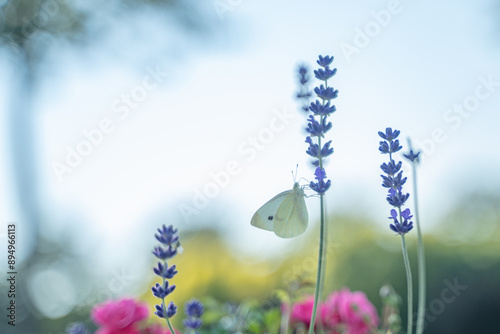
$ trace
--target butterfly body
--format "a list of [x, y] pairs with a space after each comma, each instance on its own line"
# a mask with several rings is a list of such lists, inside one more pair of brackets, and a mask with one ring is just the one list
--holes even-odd
[[301, 234], [306, 230], [308, 223], [308, 213], [304, 198], [305, 196], [304, 191], [297, 182], [292, 189], [278, 194], [262, 206], [253, 216], [251, 222], [253, 226], [273, 232], [280, 237], [285, 238], [290, 238], [295, 237]]

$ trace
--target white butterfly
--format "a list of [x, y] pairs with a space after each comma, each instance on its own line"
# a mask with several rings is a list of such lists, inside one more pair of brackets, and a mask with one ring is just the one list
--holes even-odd
[[282, 238], [291, 238], [301, 235], [306, 230], [308, 223], [308, 213], [304, 198], [305, 196], [304, 191], [297, 182], [294, 186], [292, 190], [285, 191], [275, 196], [261, 207], [253, 216], [250, 225], [273, 232], [278, 236]]

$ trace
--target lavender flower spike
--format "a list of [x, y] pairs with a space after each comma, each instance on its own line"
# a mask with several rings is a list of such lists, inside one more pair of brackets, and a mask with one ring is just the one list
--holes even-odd
[[151, 288], [153, 295], [161, 300], [160, 304], [155, 306], [155, 314], [160, 318], [166, 319], [167, 324], [172, 334], [175, 332], [169, 319], [175, 315], [177, 311], [177, 307], [172, 301], [167, 306], [165, 298], [175, 290], [176, 286], [169, 284], [168, 279], [172, 279], [177, 273], [175, 264], [169, 267], [166, 260], [173, 258], [178, 252], [180, 244], [176, 229], [174, 229], [172, 225], [168, 226], [163, 225], [154, 236], [162, 245], [154, 247], [153, 254], [160, 260], [161, 260], [153, 270], [155, 274], [161, 278], [161, 284], [157, 283]]

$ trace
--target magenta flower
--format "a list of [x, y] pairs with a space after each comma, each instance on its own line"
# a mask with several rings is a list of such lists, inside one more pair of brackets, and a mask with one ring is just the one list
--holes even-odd
[[97, 325], [101, 326], [95, 334], [141, 334], [135, 325], [136, 323], [148, 317], [148, 308], [143, 304], [139, 303], [132, 299], [121, 299], [123, 300], [109, 301], [95, 306], [91, 312], [91, 318]]
[[[333, 292], [326, 301], [320, 305], [319, 313], [316, 324], [321, 321], [321, 325], [327, 334], [337, 334], [341, 333], [358, 334], [368, 334], [378, 326], [379, 319], [375, 308], [362, 291], [351, 292], [348, 288], [342, 290]], [[314, 296], [308, 296], [302, 301], [293, 305], [291, 315], [291, 319], [292, 323], [302, 323], [309, 329], [312, 311], [314, 303]]]
[[346, 333], [355, 334], [367, 334], [378, 326], [379, 319], [375, 308], [362, 291], [351, 292], [348, 288], [339, 291], [333, 292], [322, 306], [321, 311], [321, 316], [330, 334], [334, 334], [339, 333], [341, 329]]
[[293, 305], [290, 317], [291, 321], [294, 322], [304, 323], [309, 328], [313, 308], [314, 304], [314, 296], [309, 296], [302, 301]]
[[[150, 325], [143, 330], [142, 329], [141, 334], [171, 334], [169, 329], [166, 329], [159, 324], [153, 324], [151, 325]], [[180, 334], [182, 333], [174, 329], [176, 334]]]

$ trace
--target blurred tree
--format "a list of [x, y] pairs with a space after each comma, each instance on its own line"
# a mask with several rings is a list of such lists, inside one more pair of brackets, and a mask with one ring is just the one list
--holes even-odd
[[[110, 20], [106, 20], [107, 17], [115, 19], [121, 15], [133, 15], [141, 10], [154, 9], [155, 15], [162, 15], [177, 26], [189, 36], [198, 36], [207, 32], [208, 19], [201, 13], [198, 2], [170, 0], [119, 0], [107, 2], [90, 1], [42, 0], [0, 0], [0, 51], [6, 58], [10, 66], [9, 88], [10, 87], [7, 115], [8, 133], [13, 175], [14, 195], [21, 215], [18, 222], [23, 228], [23, 244], [30, 246], [24, 265], [25, 269], [38, 261], [43, 252], [39, 252], [41, 239], [39, 231], [44, 218], [41, 202], [43, 194], [40, 188], [40, 175], [37, 153], [39, 149], [37, 145], [39, 141], [35, 119], [37, 108], [34, 101], [44, 82], [41, 69], [44, 59], [57, 45], [68, 45], [72, 47], [91, 47], [95, 37], [90, 31], [99, 31], [102, 35], [112, 31], [111, 25], [121, 24], [129, 26], [138, 22]], [[32, 333], [37, 327], [36, 322], [32, 319], [30, 328], [20, 329], [24, 333]], [[99, 29], [93, 29], [97, 23]]]
[[[121, 0], [105, 4], [94, 1], [87, 2], [83, 5], [79, 2], [71, 2], [60, 0], [13, 0], [9, 1], [0, 1], [0, 42], [3, 46], [12, 66], [11, 90], [8, 123], [9, 123], [12, 166], [14, 173], [17, 200], [24, 217], [23, 221], [30, 226], [24, 230], [31, 232], [30, 242], [36, 248], [37, 232], [42, 214], [39, 202], [40, 193], [37, 172], [36, 141], [36, 131], [33, 115], [36, 109], [33, 103], [37, 90], [43, 80], [38, 70], [45, 54], [56, 44], [69, 41], [76, 47], [93, 41], [93, 36], [89, 35], [90, 26], [97, 21], [92, 18], [97, 12], [100, 17], [107, 17], [103, 10], [114, 16], [131, 11], [136, 11], [145, 6], [156, 7], [158, 13], [166, 15], [176, 21], [181, 28], [191, 31], [204, 32], [205, 22], [197, 9], [189, 1], [163, 0]], [[128, 25], [132, 22], [122, 22]], [[111, 20], [108, 24], [115, 24]]]

